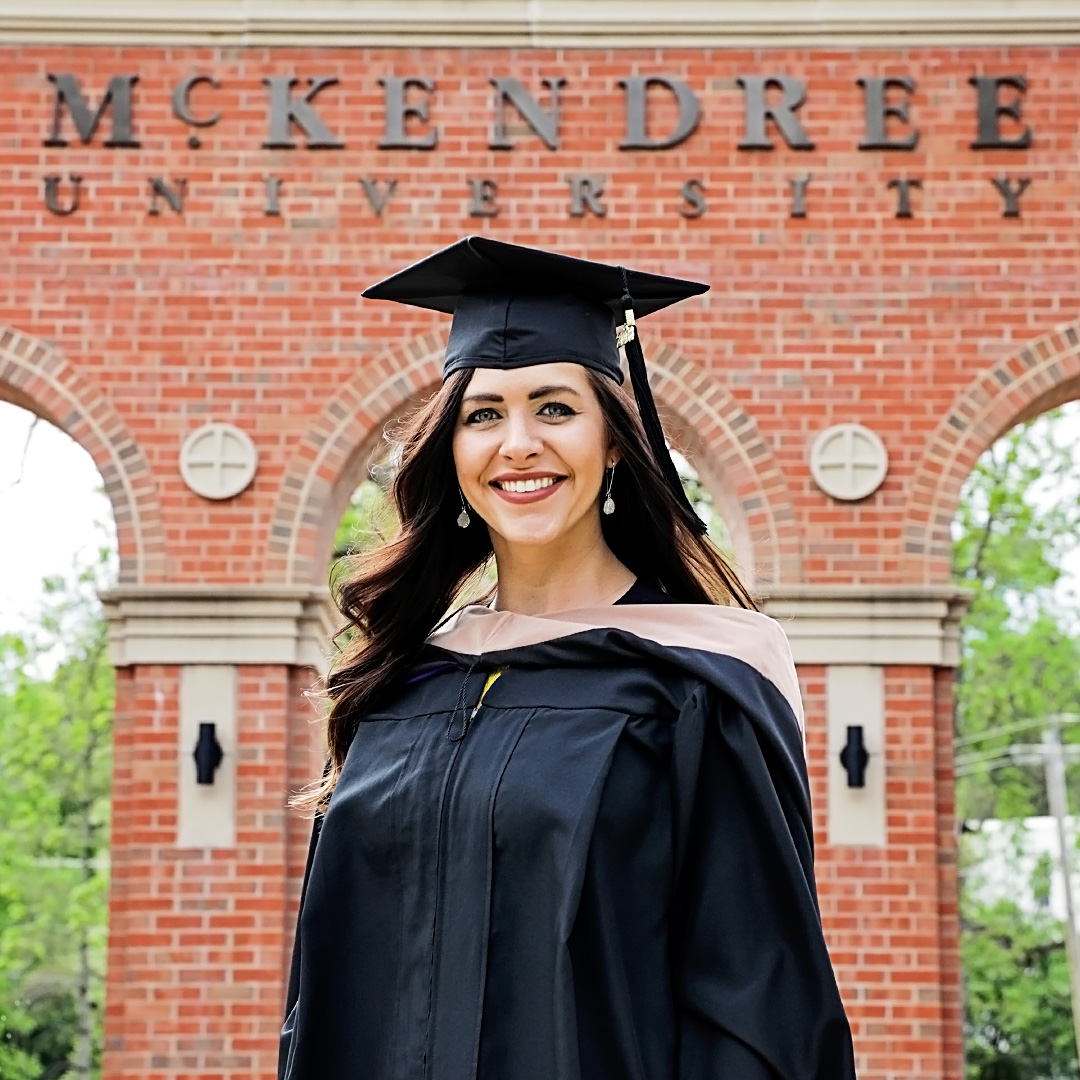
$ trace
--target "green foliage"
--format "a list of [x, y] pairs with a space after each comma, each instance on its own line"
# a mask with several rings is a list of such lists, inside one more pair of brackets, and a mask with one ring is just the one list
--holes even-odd
[[709, 491], [690, 462], [679, 451], [673, 451], [672, 455], [684, 490], [693, 508], [705, 524], [710, 537], [730, 561], [734, 562], [734, 550], [730, 532]]
[[[353, 495], [335, 534], [333, 556], [335, 560], [348, 555], [364, 552], [393, 537], [397, 529], [397, 519], [392, 503], [378, 479], [370, 478], [362, 482]], [[376, 468], [376, 476], [383, 476], [382, 470]]]
[[[1014, 428], [981, 457], [966, 484], [954, 524], [954, 572], [956, 580], [974, 589], [974, 600], [963, 626], [964, 651], [957, 684], [957, 734], [966, 739], [987, 735], [977, 741], [978, 751], [1000, 750], [1012, 744], [1038, 742], [1038, 730], [993, 734], [1024, 720], [1039, 721], [1053, 713], [1080, 713], [1080, 638], [1076, 633], [1076, 611], [1069, 611], [1054, 592], [1061, 575], [1062, 560], [1080, 541], [1080, 500], [1076, 493], [1080, 470], [1076, 440], [1064, 437], [1059, 411]], [[1020, 817], [1046, 812], [1041, 768], [1029, 766], [1001, 768], [999, 760], [992, 760], [958, 783], [958, 808], [961, 818]], [[1066, 741], [1080, 739], [1080, 729], [1065, 732]]]
[[[1042, 764], [1010, 764], [1010, 754], [1040, 740], [1040, 728], [1051, 713], [1080, 713], [1080, 637], [1077, 633], [1077, 613], [1058, 592], [1063, 560], [1080, 540], [1080, 462], [1075, 439], [1065, 437], [1060, 410], [1014, 428], [982, 456], [965, 485], [954, 525], [954, 578], [973, 590], [973, 603], [963, 623], [963, 653], [956, 686], [958, 761], [978, 753], [956, 785], [960, 820], [1014, 819], [1016, 848], [1024, 845], [1024, 818], [1047, 812]], [[1017, 876], [1016, 896], [1007, 900], [984, 897], [977, 871], [980, 849], [976, 834], [961, 835], [961, 950], [965, 976], [965, 1020], [969, 1080], [1056, 1080], [1076, 1077], [1077, 1071], [1062, 923], [1045, 910], [1053, 869], [1046, 857], [1038, 860], [1029, 883]], [[1080, 740], [1080, 724], [1064, 728], [1065, 742]], [[1072, 805], [1077, 806], [1077, 790], [1071, 790]]]
[[94, 566], [71, 579], [46, 581], [46, 607], [38, 625], [28, 635], [0, 638], [0, 838], [0, 1077], [33, 1080], [99, 1076], [107, 887], [113, 676], [107, 657], [105, 626], [93, 591], [100, 567]]
[[964, 959], [967, 1005], [966, 1021], [968, 1077], [977, 1080], [1075, 1080], [1076, 1071], [1068, 972], [1060, 922], [1048, 914], [1031, 915], [1007, 899], [978, 907], [963, 930], [961, 946]]

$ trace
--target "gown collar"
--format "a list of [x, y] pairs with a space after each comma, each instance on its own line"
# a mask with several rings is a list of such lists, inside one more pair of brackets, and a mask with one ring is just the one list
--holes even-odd
[[539, 615], [523, 615], [505, 611], [494, 611], [482, 605], [468, 605], [449, 619], [428, 638], [429, 644], [449, 652], [477, 656], [540, 644], [595, 629], [620, 630], [666, 647], [689, 649], [712, 654], [733, 657], [753, 667], [783, 693], [803, 730], [804, 716], [797, 676], [788, 639], [777, 621], [762, 613], [741, 608], [690, 604], [624, 604], [566, 610]]

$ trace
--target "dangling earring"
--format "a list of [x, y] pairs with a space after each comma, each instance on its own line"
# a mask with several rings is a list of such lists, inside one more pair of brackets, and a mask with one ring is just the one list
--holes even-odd
[[602, 507], [602, 512], [606, 515], [614, 514], [615, 504], [611, 493], [615, 467], [613, 464], [610, 469], [605, 500]]
[[461, 511], [456, 520], [457, 526], [462, 529], [467, 529], [471, 523], [463, 493], [459, 487], [459, 492], [461, 499], [462, 507]]

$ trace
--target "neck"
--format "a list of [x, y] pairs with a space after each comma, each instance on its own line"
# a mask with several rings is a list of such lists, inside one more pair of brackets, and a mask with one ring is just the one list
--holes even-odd
[[583, 537], [566, 537], [548, 545], [510, 545], [493, 536], [498, 578], [496, 609], [530, 615], [539, 615], [561, 610], [612, 604], [634, 583], [635, 576], [614, 554], [604, 540], [597, 521], [596, 527]]

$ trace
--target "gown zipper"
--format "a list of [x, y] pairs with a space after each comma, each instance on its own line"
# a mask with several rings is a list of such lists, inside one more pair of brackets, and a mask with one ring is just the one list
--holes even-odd
[[[435, 979], [435, 957], [441, 895], [441, 873], [444, 862], [446, 803], [454, 770], [470, 725], [479, 711], [490, 688], [506, 669], [498, 668], [489, 675], [475, 705], [466, 713], [468, 683], [481, 658], [477, 658], [467, 671], [454, 713], [447, 727], [447, 739], [454, 744], [445, 772], [438, 813], [435, 876], [436, 888], [432, 921], [429, 969], [427, 1047], [423, 1056], [423, 1074], [426, 1080], [429, 1076], [429, 1052], [433, 1037], [432, 1014], [432, 1003]], [[458, 735], [454, 728], [459, 708], [462, 713], [461, 731]]]

